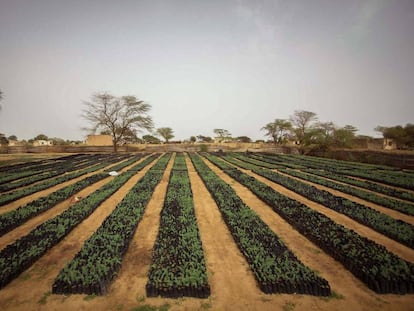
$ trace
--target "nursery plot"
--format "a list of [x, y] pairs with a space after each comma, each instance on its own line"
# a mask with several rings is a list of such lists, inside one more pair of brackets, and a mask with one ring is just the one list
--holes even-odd
[[[0, 177], [10, 178], [14, 172], [23, 175], [36, 169], [36, 165], [52, 169], [54, 163], [71, 163], [72, 172], [91, 170], [84, 174], [41, 190], [40, 188], [0, 207], [0, 219], [9, 212], [22, 213], [14, 223], [15, 229], [5, 229], [0, 239], [0, 253], [2, 284], [0, 291], [0, 305], [6, 310], [65, 310], [86, 309], [107, 310], [154, 309], [161, 307], [172, 310], [227, 310], [231, 309], [244, 310], [355, 310], [411, 310], [413, 296], [411, 275], [414, 258], [408, 248], [397, 242], [384, 243], [392, 250], [407, 254], [405, 261], [386, 249], [366, 242], [365, 236], [373, 236], [372, 230], [358, 223], [359, 238], [355, 240], [355, 232], [342, 231], [337, 228], [344, 218], [334, 217], [321, 228], [315, 225], [309, 230], [302, 226], [319, 218], [311, 214], [306, 214], [303, 206], [276, 195], [266, 201], [260, 201], [255, 182], [242, 189], [243, 180], [234, 169], [213, 167], [218, 176], [236, 189], [241, 201], [237, 204], [232, 195], [226, 192], [219, 201], [214, 201], [217, 191], [208, 192], [187, 156], [187, 168], [182, 154], [173, 155], [178, 165], [157, 167], [154, 163], [158, 155], [143, 159], [144, 154], [107, 156], [112, 162], [98, 168], [89, 155], [76, 155], [51, 159], [36, 163], [23, 163], [0, 168]], [[295, 288], [287, 282], [271, 283], [278, 273], [269, 263], [251, 260], [259, 250], [253, 241], [266, 235], [263, 231], [247, 230], [245, 239], [241, 234], [249, 219], [247, 211], [231, 220], [223, 221], [218, 204], [229, 206], [229, 211], [236, 212], [243, 202], [256, 212], [257, 222], [252, 228], [260, 228], [264, 222], [305, 265], [321, 272], [314, 275], [305, 269], [298, 274], [307, 281]], [[193, 241], [190, 237], [202, 242], [196, 251], [191, 251], [202, 268], [200, 273], [195, 273], [197, 265], [190, 265], [194, 273], [179, 282], [163, 271], [151, 254], [156, 254], [159, 243], [154, 243], [158, 231], [166, 231], [168, 237], [177, 233], [169, 227], [172, 215], [179, 220], [173, 227], [190, 219], [197, 235], [186, 231], [182, 238]], [[324, 172], [315, 167], [325, 166], [323, 159], [255, 154], [235, 154], [238, 158], [248, 165], [261, 165], [261, 170], [305, 173]], [[326, 161], [326, 166], [336, 166], [344, 172], [342, 183], [346, 184], [352, 170], [359, 170], [366, 174], [385, 174], [389, 183], [399, 183], [397, 179], [404, 175], [404, 184], [410, 184], [410, 175], [391, 169], [360, 164]], [[60, 202], [53, 194], [64, 193], [66, 188], [94, 175], [99, 176], [110, 164], [114, 170], [121, 170], [120, 175], [99, 181], [81, 190], [82, 184], [73, 190], [85, 194], [79, 202], [69, 203], [69, 197]], [[160, 217], [161, 207], [169, 204], [167, 188], [173, 189], [174, 197], [190, 185], [193, 203], [193, 215], [180, 218], [176, 208], [165, 208]], [[5, 195], [63, 177], [52, 173], [47, 179], [41, 180], [45, 176], [33, 177], [33, 184], [30, 176], [15, 179], [12, 190], [7, 182], [1, 184]], [[411, 191], [395, 188], [396, 192], [383, 193], [409, 204]], [[171, 241], [162, 248], [184, 257], [186, 252]], [[177, 275], [185, 275], [183, 260], [176, 260], [172, 272]], [[280, 201], [303, 214], [290, 215], [282, 206], [274, 206]], [[194, 285], [180, 292], [180, 282], [196, 283], [201, 280], [199, 292]], [[358, 266], [366, 265], [365, 256], [377, 263], [363, 271], [358, 270]], [[340, 231], [350, 243], [337, 243], [335, 234]], [[364, 244], [364, 254], [353, 253], [353, 246], [360, 243]], [[32, 201], [34, 205], [27, 209], [29, 217], [19, 207]], [[250, 260], [240, 253], [238, 244], [243, 244]], [[295, 259], [287, 255], [285, 265], [294, 265]], [[286, 212], [287, 221], [276, 214], [275, 210]], [[165, 268], [175, 260], [159, 261]], [[258, 272], [260, 267], [268, 267], [267, 274]], [[6, 248], [13, 258], [9, 260], [4, 256]], [[31, 257], [34, 263], [27, 265], [25, 256]], [[380, 188], [384, 192], [394, 188], [388, 185]], [[263, 177], [247, 172], [258, 180], [264, 181]], [[122, 181], [128, 174], [132, 178], [123, 185]], [[24, 242], [26, 236], [35, 237], [28, 243]], [[110, 198], [101, 204], [105, 192]], [[230, 173], [235, 179], [231, 180], [223, 177]], [[289, 279], [291, 283], [295, 278], [293, 269]], [[323, 282], [322, 275], [329, 282], [330, 288]], [[184, 191], [184, 202], [191, 195]], [[238, 229], [228, 232], [228, 225]], [[322, 244], [320, 235], [328, 237]], [[162, 297], [188, 296], [178, 299]], [[271, 246], [280, 245], [272, 239]], [[393, 268], [385, 269], [387, 261]], [[408, 275], [404, 273], [404, 264], [408, 270]], [[319, 236], [308, 237], [319, 231]], [[317, 206], [308, 199], [310, 206]], [[202, 162], [214, 165], [202, 158]], [[382, 274], [382, 278], [371, 277]], [[171, 283], [179, 286], [167, 287]], [[322, 298], [317, 294], [328, 295]]]

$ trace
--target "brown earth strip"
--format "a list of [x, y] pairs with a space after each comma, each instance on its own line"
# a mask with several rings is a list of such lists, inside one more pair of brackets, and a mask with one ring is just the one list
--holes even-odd
[[142, 219], [137, 228], [130, 245], [123, 259], [121, 269], [118, 276], [110, 288], [108, 293], [108, 297], [112, 297], [129, 304], [137, 303], [137, 298], [146, 296], [145, 286], [147, 282], [147, 275], [151, 262], [152, 250], [159, 230], [160, 214], [163, 206], [169, 180], [170, 173], [174, 160], [174, 155], [170, 160], [160, 182], [155, 189], [151, 198], [146, 208]]
[[280, 174], [313, 186], [318, 189], [326, 191], [336, 196], [345, 198], [352, 201], [371, 208], [376, 210], [391, 217], [395, 219], [399, 219], [408, 223], [414, 225], [414, 216], [407, 215], [392, 209], [385, 207], [379, 205], [345, 193], [339, 191], [319, 184], [315, 183], [293, 176], [280, 172], [276, 170], [272, 170]]
[[[123, 161], [121, 161], [114, 163], [94, 172], [88, 173], [78, 177], [59, 184], [43, 190], [24, 197], [8, 204], [0, 207], [0, 214], [16, 209], [19, 207], [31, 202], [39, 198], [50, 194], [69, 185], [76, 183], [78, 181], [102, 171], [109, 169], [115, 165], [116, 165]], [[133, 164], [122, 170], [124, 171], [139, 162], [138, 161]], [[21, 187], [12, 191], [19, 190], [25, 187]], [[141, 161], [146, 157], [138, 160]], [[30, 186], [25, 186], [30, 188]]]
[[345, 175], [344, 175], [345, 177], [352, 178], [357, 180], [366, 182], [367, 181], [384, 186], [392, 189], [396, 189], [402, 191], [410, 192], [410, 193], [414, 194], [414, 190], [412, 190], [401, 187], [394, 186], [383, 183], [377, 182], [379, 181], [370, 180], [355, 176]]
[[215, 308], [224, 310], [227, 306], [231, 306], [236, 310], [251, 310], [258, 308], [261, 310], [272, 310], [274, 307], [262, 300], [267, 296], [261, 292], [251, 271], [248, 264], [232, 238], [231, 234], [222, 218], [219, 209], [187, 156], [187, 165], [189, 172], [190, 180], [194, 198], [195, 210], [203, 246], [207, 267], [211, 289], [211, 298]]
[[[48, 210], [34, 217], [23, 224], [17, 228], [0, 237], [0, 249], [4, 248], [8, 244], [12, 243], [19, 238], [27, 234], [32, 230], [41, 224], [49, 219], [54, 217], [60, 214], [72, 206], [75, 202], [74, 198], [77, 197], [84, 198], [98, 189], [116, 177], [107, 176], [108, 177], [93, 184], [89, 186]], [[144, 159], [139, 159], [138, 161], [128, 166], [119, 172], [123, 172], [140, 162]]]
[[337, 223], [355, 231], [362, 236], [364, 236], [386, 247], [390, 251], [404, 259], [409, 261], [414, 262], [414, 250], [391, 239], [359, 223], [346, 216], [308, 199], [294, 192], [264, 178], [250, 171], [244, 170], [242, 168], [242, 171], [254, 177], [284, 195], [296, 200], [321, 213], [325, 215]]
[[[359, 280], [355, 277], [338, 262], [328, 255], [324, 253], [321, 249], [303, 236], [277, 214], [266, 204], [259, 199], [247, 188], [240, 184], [207, 160], [203, 159], [206, 164], [221, 178], [232, 187], [245, 203], [256, 212], [267, 225], [275, 232], [303, 263], [319, 273], [330, 283], [332, 290], [339, 294], [344, 296], [344, 299], [327, 299], [301, 295], [296, 295], [301, 297], [297, 305], [303, 310], [364, 310], [395, 310], [397, 305], [399, 310], [411, 310], [412, 301], [410, 295], [405, 296], [393, 295], [381, 296], [370, 290]], [[270, 295], [273, 296], [285, 296], [283, 295]]]
[[[386, 247], [390, 251], [408, 261], [414, 262], [414, 250], [391, 239], [359, 223], [344, 215], [306, 198], [284, 187], [248, 170], [236, 167], [241, 171], [253, 177], [267, 185], [278, 192], [284, 195], [302, 203], [328, 217], [337, 223], [355, 231], [362, 236], [364, 236]], [[228, 162], [227, 161], [229, 165], [236, 166]]]
[[[50, 293], [54, 280], [59, 272], [76, 254], [81, 248], [83, 244], [100, 225], [135, 184], [155, 162], [155, 161], [136, 174], [128, 181], [116, 192], [100, 205], [94, 212], [63, 239], [60, 243], [55, 246], [29, 268], [7, 286], [0, 290], [0, 305], [6, 310], [22, 310], [22, 305], [24, 310], [30, 310], [30, 304], [27, 308], [27, 302], [32, 302], [39, 301], [45, 293]], [[54, 295], [48, 298], [49, 302], [45, 310], [83, 310], [90, 309], [82, 306], [79, 308], [71, 303], [70, 306], [62, 306], [63, 296], [59, 295]], [[72, 295], [71, 298], [80, 297], [84, 297], [84, 295]], [[127, 297], [127, 292], [123, 294]], [[70, 300], [74, 302], [78, 299]]]
[[[349, 184], [333, 179], [327, 177], [314, 174], [297, 169], [296, 171], [312, 176], [316, 176], [323, 179], [340, 184], [354, 188], [367, 192], [372, 193], [378, 196], [384, 197], [385, 198], [389, 198], [403, 202], [412, 203], [414, 203], [413, 202], [389, 195], [365, 188], [354, 185]], [[272, 169], [272, 171], [275, 171], [282, 174], [282, 172], [280, 172], [276, 169]], [[406, 192], [410, 192], [409, 190], [405, 189], [401, 189], [401, 190]], [[382, 186], [386, 186], [388, 185], [377, 183], [377, 184]]]

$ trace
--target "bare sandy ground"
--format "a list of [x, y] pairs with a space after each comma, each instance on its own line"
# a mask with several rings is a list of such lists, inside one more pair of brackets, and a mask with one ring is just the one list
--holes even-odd
[[[187, 162], [194, 199], [195, 210], [202, 240], [212, 295], [207, 299], [184, 298], [178, 299], [146, 298], [145, 293], [146, 276], [151, 262], [151, 251], [158, 232], [159, 217], [166, 191], [173, 158], [167, 168], [160, 183], [155, 190], [123, 261], [122, 267], [108, 294], [101, 297], [81, 295], [54, 295], [50, 293], [53, 282], [59, 272], [75, 255], [80, 249], [83, 243], [99, 226], [105, 218], [149, 168], [149, 166], [137, 174], [118, 191], [106, 201], [89, 217], [78, 226], [63, 240], [49, 251], [31, 267], [0, 291], [0, 310], [151, 310], [148, 306], [161, 307], [171, 310], [344, 310], [413, 310], [414, 295], [379, 295], [371, 291], [340, 264], [296, 231], [246, 188], [235, 181], [207, 161], [206, 162], [223, 180], [230, 184], [246, 204], [255, 211], [272, 230], [281, 238], [300, 260], [327, 279], [335, 293], [333, 297], [325, 298], [302, 295], [273, 294], [268, 296], [260, 291], [246, 261], [236, 246], [230, 233], [222, 219], [218, 208], [188, 159]], [[327, 215], [339, 223], [354, 229], [359, 233], [384, 245], [397, 254], [406, 259], [414, 262], [414, 251], [344, 217], [262, 178], [256, 177], [276, 190], [290, 196]], [[17, 228], [0, 239], [0, 248], [20, 236], [24, 235], [36, 225], [69, 207], [69, 202], [64, 202], [54, 208], [52, 212], [43, 214], [31, 224]], [[96, 184], [85, 189], [85, 195], [93, 191], [100, 185]]]

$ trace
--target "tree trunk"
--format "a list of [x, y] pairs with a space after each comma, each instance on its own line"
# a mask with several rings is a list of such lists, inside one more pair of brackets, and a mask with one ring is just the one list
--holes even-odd
[[118, 149], [116, 148], [118, 148], [117, 141], [113, 140], [113, 149], [114, 153], [117, 153]]

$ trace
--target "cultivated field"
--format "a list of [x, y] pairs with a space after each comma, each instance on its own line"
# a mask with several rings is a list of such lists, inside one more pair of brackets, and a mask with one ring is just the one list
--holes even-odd
[[414, 302], [414, 172], [363, 164], [300, 156], [240, 153], [84, 154], [28, 157], [20, 155], [0, 158], [0, 310], [298, 310], [412, 310]]

